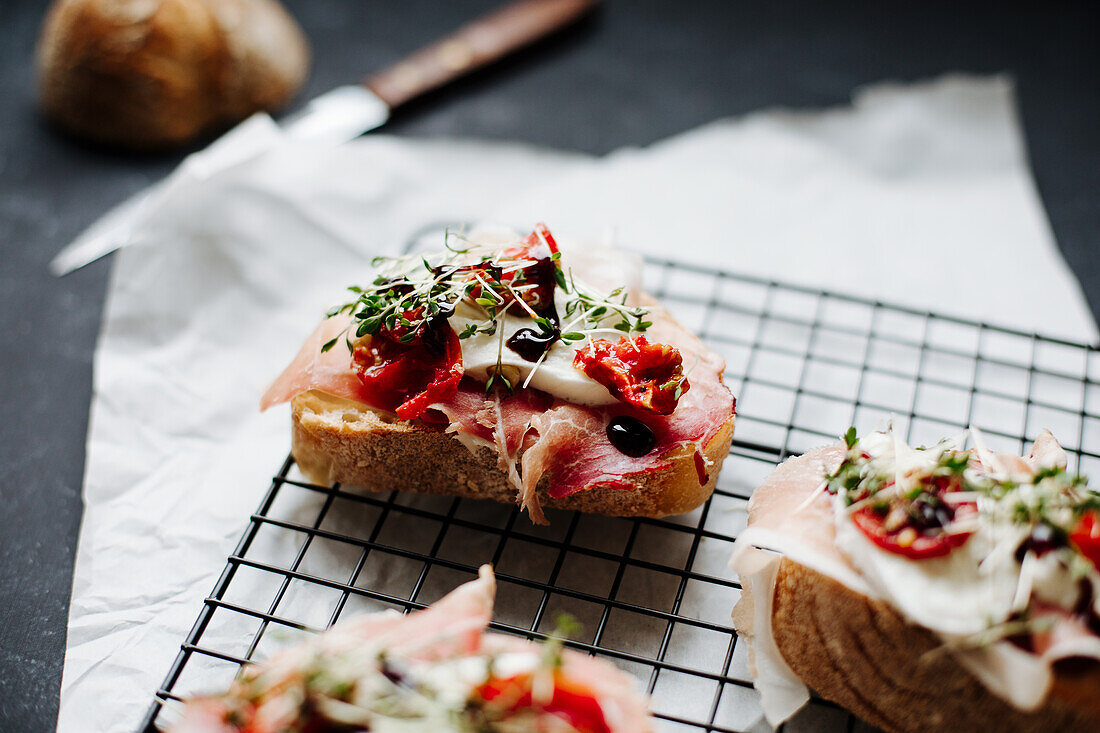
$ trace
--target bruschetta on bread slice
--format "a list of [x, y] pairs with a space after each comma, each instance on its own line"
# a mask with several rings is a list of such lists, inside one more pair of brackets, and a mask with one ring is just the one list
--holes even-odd
[[679, 324], [638, 285], [640, 266], [628, 257], [579, 248], [562, 250], [542, 223], [528, 237], [498, 230], [478, 230], [465, 237], [448, 232], [436, 253], [375, 261], [378, 271], [370, 286], [352, 286], [353, 301], [334, 308], [263, 398], [262, 406], [291, 401], [293, 457], [311, 481], [498, 500], [522, 505], [534, 522], [545, 523], [544, 506], [621, 516], [658, 517], [690, 511], [709, 498], [732, 438], [735, 400], [722, 381], [725, 361]]
[[602, 733], [646, 733], [654, 728], [636, 681], [606, 661], [564, 648], [555, 638], [539, 644], [521, 638], [486, 631], [492, 615], [495, 583], [490, 566], [482, 566], [478, 579], [461, 586], [428, 608], [405, 616], [392, 610], [346, 621], [261, 663], [245, 667], [227, 692], [186, 700], [181, 719], [169, 729], [173, 733], [279, 733], [293, 731], [324, 733], [339, 731], [473, 733], [489, 732]]
[[1048, 431], [1037, 440], [1027, 458], [988, 450], [979, 431], [971, 431], [975, 448], [964, 450], [966, 435], [928, 447], [911, 448], [892, 430], [857, 437], [853, 428], [840, 444], [814, 450], [781, 464], [750, 498], [748, 526], [737, 539], [731, 564], [744, 588], [734, 612], [734, 626], [751, 647], [750, 667], [769, 722], [779, 724], [809, 700], [808, 687], [887, 731], [924, 732], [931, 730], [1094, 731], [1100, 727], [1100, 495], [1088, 488], [1084, 479], [1066, 470], [1067, 456]]

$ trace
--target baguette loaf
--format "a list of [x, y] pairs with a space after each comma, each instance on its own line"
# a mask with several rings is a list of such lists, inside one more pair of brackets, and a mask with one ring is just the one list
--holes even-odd
[[819, 695], [840, 704], [868, 722], [891, 732], [922, 733], [939, 730], [1004, 731], [1096, 731], [1100, 714], [1100, 664], [1069, 659], [1055, 664], [1055, 682], [1043, 707], [1033, 712], [1023, 712], [994, 694], [968, 672], [949, 654], [934, 651], [943, 646], [941, 640], [929, 630], [908, 623], [888, 604], [867, 597], [826, 576], [784, 557], [780, 562], [773, 598], [772, 633], [778, 650], [792, 671]]
[[[401, 421], [356, 402], [312, 390], [292, 398], [292, 454], [301, 471], [310, 481], [321, 484], [338, 482], [377, 491], [399, 490], [493, 500], [504, 503], [519, 503], [517, 490], [499, 466], [497, 452], [484, 445], [471, 451], [452, 435], [420, 423]], [[705, 502], [713, 492], [719, 471], [731, 444], [734, 421], [732, 416], [704, 446], [703, 452], [709, 463], [707, 482], [700, 484], [691, 445], [680, 446], [669, 457], [670, 467], [633, 477], [633, 490], [597, 485], [563, 498], [553, 498], [547, 493], [554, 476], [545, 474], [536, 488], [541, 506], [618, 516], [659, 517], [687, 512]]]

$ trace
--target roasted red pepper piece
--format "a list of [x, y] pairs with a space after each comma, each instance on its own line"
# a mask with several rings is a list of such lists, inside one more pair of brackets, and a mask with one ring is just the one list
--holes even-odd
[[1076, 527], [1070, 535], [1070, 540], [1075, 547], [1098, 568], [1100, 568], [1100, 513], [1093, 511], [1083, 514]]
[[[560, 270], [560, 263], [552, 256], [560, 252], [555, 240], [545, 224], [539, 223], [533, 232], [524, 239], [522, 245], [506, 249], [499, 255], [497, 264], [470, 265], [462, 268], [471, 272], [470, 278], [476, 279], [478, 273], [484, 279], [496, 279], [506, 286], [524, 287], [519, 296], [530, 308], [538, 312], [551, 306], [557, 278], [556, 270]], [[519, 270], [501, 272], [500, 264], [509, 260], [527, 260], [535, 260], [531, 264]], [[482, 296], [483, 289], [479, 284], [467, 294], [472, 300]], [[507, 290], [499, 293], [506, 303], [513, 299]]]
[[534, 246], [540, 243], [544, 240], [549, 248], [551, 253], [559, 253], [559, 248], [555, 240], [545, 223], [540, 222], [535, 225], [534, 231], [527, 238], [528, 245]]
[[630, 404], [663, 415], [672, 414], [680, 397], [690, 389], [690, 385], [683, 373], [681, 356], [677, 348], [664, 344], [650, 344], [643, 334], [631, 338], [623, 336], [616, 345], [604, 339], [593, 339], [575, 354], [573, 365], [607, 388], [613, 396]]
[[380, 329], [380, 334], [391, 341], [408, 345], [418, 345], [423, 343], [425, 331], [432, 327], [430, 323], [426, 323], [416, 330], [409, 326], [403, 325], [403, 320], [415, 323], [423, 318], [425, 308], [417, 307], [400, 313], [392, 329], [383, 324]]
[[542, 704], [534, 703], [532, 697], [532, 678], [529, 673], [506, 678], [494, 678], [483, 684], [478, 690], [478, 696], [491, 705], [499, 706], [506, 712], [533, 710], [553, 715], [565, 721], [580, 733], [609, 733], [610, 729], [598, 701], [591, 692], [570, 680], [559, 672], [554, 672], [554, 692], [550, 700]]
[[449, 399], [456, 393], [463, 374], [461, 344], [453, 329], [444, 324], [438, 327], [442, 329], [443, 349], [441, 353], [425, 344], [398, 344], [386, 338], [372, 338], [368, 345], [356, 348], [352, 359], [371, 406], [394, 411], [402, 420], [421, 418], [429, 405]]

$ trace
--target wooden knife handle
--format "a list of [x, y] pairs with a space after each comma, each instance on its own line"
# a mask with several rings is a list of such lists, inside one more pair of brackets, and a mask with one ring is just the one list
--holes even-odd
[[453, 34], [414, 53], [401, 62], [367, 78], [363, 83], [392, 108], [498, 59], [575, 21], [597, 4], [598, 0], [519, 0], [490, 13], [462, 27]]

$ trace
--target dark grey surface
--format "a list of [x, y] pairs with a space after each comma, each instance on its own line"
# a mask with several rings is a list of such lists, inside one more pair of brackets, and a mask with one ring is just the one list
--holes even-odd
[[[1014, 74], [1035, 177], [1066, 259], [1082, 281], [1095, 314], [1100, 309], [1100, 12], [1091, 3], [969, 6], [954, 2], [921, 3], [902, 8], [837, 3], [641, 2], [610, 0], [599, 16], [564, 36], [403, 110], [386, 130], [398, 134], [516, 139], [597, 153], [651, 142], [713, 119], [771, 105], [810, 107], [844, 102], [855, 86], [883, 79], [915, 80], [955, 70]], [[5, 321], [0, 337], [0, 485], [5, 509], [0, 538], [0, 730], [42, 730], [55, 725], [73, 557], [81, 509], [79, 497], [91, 379], [91, 359], [109, 267], [104, 261], [59, 281], [45, 272], [50, 257], [105, 209], [167, 173], [182, 155], [129, 156], [91, 149], [57, 136], [34, 112], [32, 52], [45, 1], [1, 0], [0, 10], [0, 248], [0, 313]], [[314, 43], [315, 65], [304, 99], [377, 68], [494, 4], [492, 0], [461, 2], [334, 0], [295, 0], [289, 3]]]

